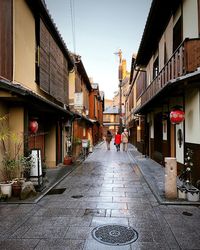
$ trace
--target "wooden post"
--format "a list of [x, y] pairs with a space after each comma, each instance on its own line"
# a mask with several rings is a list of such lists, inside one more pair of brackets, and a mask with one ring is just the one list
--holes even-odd
[[165, 195], [167, 199], [176, 199], [177, 197], [177, 184], [176, 180], [177, 174], [177, 165], [176, 158], [170, 157], [165, 157]]

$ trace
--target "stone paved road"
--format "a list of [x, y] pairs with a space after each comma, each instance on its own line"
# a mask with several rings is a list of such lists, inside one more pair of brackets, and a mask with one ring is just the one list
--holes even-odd
[[[0, 204], [0, 249], [15, 249], [39, 249], [94, 250], [123, 250], [144, 249], [148, 250], [159, 249], [200, 249], [200, 208], [192, 206], [169, 206], [159, 205], [142, 176], [138, 168], [131, 160], [126, 152], [117, 152], [112, 144], [111, 150], [107, 152], [105, 144], [101, 144], [95, 148], [95, 150], [87, 159], [84, 163], [79, 166], [69, 175], [64, 180], [58, 184], [56, 188], [66, 188], [62, 194], [46, 195], [38, 204]], [[138, 239], [131, 244], [118, 246], [112, 246], [100, 243], [91, 236], [92, 230], [99, 225], [116, 224], [133, 227], [138, 233]], [[185, 216], [182, 212], [187, 212]]]

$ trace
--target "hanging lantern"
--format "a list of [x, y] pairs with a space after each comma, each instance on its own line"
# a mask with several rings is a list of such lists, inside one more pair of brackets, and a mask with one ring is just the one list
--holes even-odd
[[29, 125], [29, 129], [31, 133], [36, 133], [38, 130], [38, 122], [34, 120], [33, 120], [31, 121], [30, 121]]
[[172, 110], [170, 113], [170, 120], [172, 124], [178, 124], [182, 122], [182, 120], [183, 122], [185, 118], [185, 114], [184, 111], [183, 111], [179, 109], [174, 109], [176, 110]]

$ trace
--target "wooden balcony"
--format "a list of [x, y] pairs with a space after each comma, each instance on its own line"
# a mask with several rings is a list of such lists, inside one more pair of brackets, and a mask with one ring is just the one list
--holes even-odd
[[177, 78], [185, 75], [194, 71], [199, 67], [200, 67], [200, 39], [187, 39], [183, 41], [183, 42], [177, 49], [169, 60], [158, 74], [150, 84], [145, 90], [140, 97], [141, 97], [141, 105], [143, 105], [149, 101], [163, 88], [170, 83], [170, 81]]

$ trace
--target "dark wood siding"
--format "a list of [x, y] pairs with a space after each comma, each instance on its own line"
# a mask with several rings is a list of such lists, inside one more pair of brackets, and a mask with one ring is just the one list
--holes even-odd
[[13, 68], [13, 37], [13, 24], [12, 26], [13, 20], [13, 14], [12, 16], [13, 11], [12, 0], [1, 0], [0, 3], [0, 76], [1, 76], [10, 80], [12, 80]]
[[146, 72], [140, 72], [137, 80], [136, 87], [136, 98], [138, 101], [138, 99], [145, 90], [146, 88]]
[[68, 64], [67, 60], [56, 42], [50, 33], [42, 20], [40, 20], [40, 61], [39, 76], [39, 80], [40, 88], [44, 91], [49, 94], [57, 100], [63, 103], [68, 103]]

